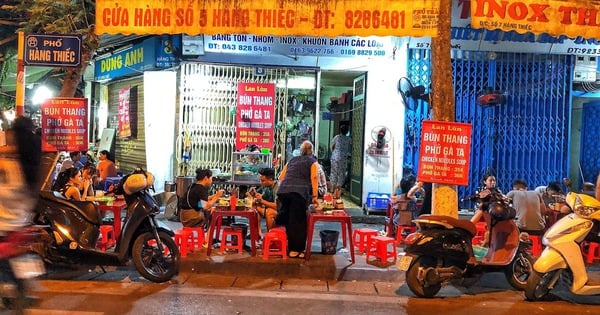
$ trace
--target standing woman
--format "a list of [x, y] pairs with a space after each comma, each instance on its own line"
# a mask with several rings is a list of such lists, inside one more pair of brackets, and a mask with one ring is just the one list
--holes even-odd
[[310, 202], [318, 206], [318, 164], [313, 155], [313, 144], [309, 141], [304, 141], [300, 148], [300, 156], [294, 157], [285, 165], [280, 175], [279, 180], [280, 184], [277, 192], [278, 200], [282, 203], [275, 220], [277, 224], [285, 225], [288, 240], [289, 256], [292, 258], [304, 258], [304, 251], [306, 247], [307, 233], [307, 208]]
[[345, 135], [348, 133], [348, 125], [340, 125], [340, 133], [333, 138], [331, 142], [331, 148], [332, 152], [331, 157], [331, 169], [330, 180], [335, 198], [340, 198], [341, 194], [341, 188], [345, 182], [346, 176], [347, 164], [348, 164], [347, 160], [351, 145], [351, 138]]

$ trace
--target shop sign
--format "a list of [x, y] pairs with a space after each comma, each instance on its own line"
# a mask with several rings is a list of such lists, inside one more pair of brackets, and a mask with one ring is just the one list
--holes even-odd
[[271, 83], [262, 83], [240, 82], [238, 86], [236, 116], [236, 150], [240, 150], [244, 148], [248, 145], [256, 145], [260, 148], [264, 148], [273, 149], [274, 133], [274, 111], [276, 102], [275, 95], [275, 84]]
[[41, 66], [64, 67], [79, 67], [81, 63], [81, 35], [26, 35], [25, 40], [25, 52], [24, 63], [28, 66]]
[[332, 0], [313, 1], [309, 0], [233, 0], [229, 1], [215, 0], [166, 1], [162, 0], [134, 0], [122, 1], [96, 0], [96, 34], [186, 34], [190, 35], [207, 34], [247, 34], [283, 36], [292, 35], [326, 36], [331, 37], [348, 35], [369, 36], [437, 36], [437, 29], [440, 0], [419, 0], [409, 1], [387, 0], [348, 0], [344, 1]]
[[85, 98], [51, 98], [42, 103], [41, 108], [41, 116], [42, 124], [41, 128], [42, 134], [42, 151], [46, 152], [69, 151], [87, 151], [88, 147], [88, 100]]
[[281, 37], [270, 35], [224, 34], [226, 35], [206, 35], [204, 41], [205, 46], [203, 51], [217, 53], [227, 53], [261, 55], [319, 56], [340, 57], [348, 57], [352, 58], [363, 57], [373, 58], [390, 57], [394, 54], [394, 48], [397, 44], [397, 39], [390, 37], [379, 37], [375, 36], [365, 37], [353, 36], [351, 37], [343, 36], [332, 38], [322, 36], [318, 37], [308, 36], [283, 36]]
[[141, 43], [118, 52], [112, 53], [106, 56], [96, 59], [94, 71], [94, 80], [97, 81], [108, 80], [138, 73], [156, 68], [156, 62], [155, 51], [157, 38], [151, 38]]
[[471, 0], [471, 12], [472, 28], [498, 29], [507, 32], [513, 31], [522, 34], [530, 32], [534, 34], [547, 33], [554, 36], [562, 35], [573, 38], [580, 36], [587, 38], [600, 38], [600, 5], [597, 1], [581, 0], [526, 0], [516, 1], [494, 0]]
[[[535, 34], [531, 32], [503, 31], [497, 28], [495, 29], [477, 28], [471, 26], [471, 1], [452, 1], [451, 34], [451, 47], [458, 50], [471, 51], [514, 52], [517, 44], [519, 48], [519, 52], [532, 53], [555, 54], [600, 55], [600, 41], [593, 38], [586, 38], [582, 36], [576, 36], [569, 38], [564, 35], [560, 35], [554, 36], [547, 33]], [[429, 49], [431, 45], [431, 38], [427, 37], [411, 37], [409, 41], [409, 48], [416, 48]]]
[[471, 132], [471, 124], [439, 121], [423, 121], [420, 147], [419, 162], [417, 177], [419, 181], [445, 184], [452, 185], [468, 185], [468, 173], [470, 162]]

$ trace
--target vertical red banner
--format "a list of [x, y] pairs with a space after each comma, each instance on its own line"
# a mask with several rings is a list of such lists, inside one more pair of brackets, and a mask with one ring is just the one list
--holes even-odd
[[259, 83], [239, 82], [238, 87], [236, 118], [236, 150], [240, 150], [249, 145], [254, 144], [261, 148], [266, 148], [273, 149], [274, 133], [274, 110], [276, 101], [275, 96], [275, 84], [271, 83]]
[[41, 105], [42, 121], [42, 149], [44, 152], [67, 151], [88, 151], [88, 112], [87, 99], [83, 98], [52, 98], [47, 100]]
[[470, 124], [438, 121], [423, 121], [420, 147], [419, 162], [417, 177], [419, 181], [455, 185], [468, 185], [468, 175], [470, 160], [471, 132], [472, 128]]
[[130, 95], [131, 87], [127, 87], [120, 90], [119, 93], [118, 116], [118, 138], [127, 138], [131, 137], [130, 112], [129, 107], [130, 109]]

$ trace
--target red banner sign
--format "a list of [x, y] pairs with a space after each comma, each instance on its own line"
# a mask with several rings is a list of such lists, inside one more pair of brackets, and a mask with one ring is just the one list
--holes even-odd
[[468, 185], [468, 175], [470, 160], [471, 132], [471, 124], [439, 121], [423, 121], [420, 147], [419, 164], [417, 177], [419, 181], [455, 185]]
[[471, 0], [471, 21], [473, 28], [499, 29], [507, 32], [514, 31], [522, 34], [529, 32], [536, 34], [545, 33], [555, 36], [565, 36], [573, 38], [580, 36], [584, 38], [600, 38], [600, 5], [597, 1], [581, 0], [525, 0], [517, 1], [495, 0]]
[[127, 87], [120, 90], [119, 93], [118, 116], [118, 137], [122, 139], [131, 137], [130, 111], [130, 94], [131, 88]]
[[52, 98], [47, 100], [41, 105], [42, 121], [42, 150], [45, 152], [68, 151], [88, 151], [88, 112], [87, 99], [83, 98]]
[[276, 101], [275, 98], [275, 84], [271, 83], [259, 83], [239, 82], [238, 87], [236, 118], [236, 150], [240, 150], [246, 147], [246, 145], [256, 145], [261, 148], [266, 148], [273, 149], [274, 133], [274, 110]]

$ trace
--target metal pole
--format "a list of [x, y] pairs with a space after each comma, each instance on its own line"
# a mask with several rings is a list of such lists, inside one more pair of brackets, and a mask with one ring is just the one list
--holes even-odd
[[24, 116], [25, 92], [25, 77], [24, 54], [24, 32], [18, 32], [18, 40], [17, 63], [17, 69], [16, 92], [16, 112], [17, 116]]

